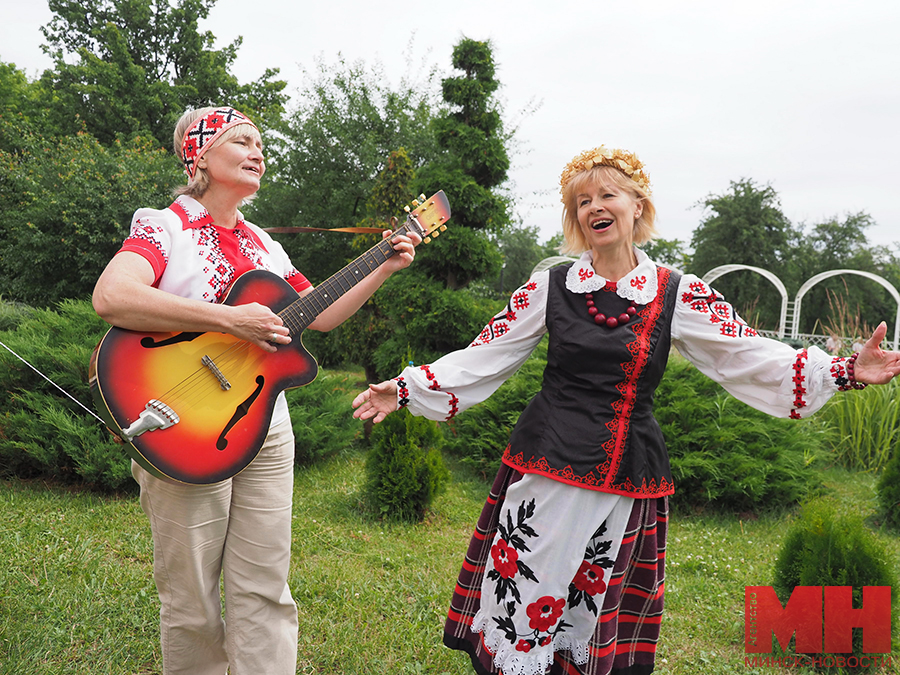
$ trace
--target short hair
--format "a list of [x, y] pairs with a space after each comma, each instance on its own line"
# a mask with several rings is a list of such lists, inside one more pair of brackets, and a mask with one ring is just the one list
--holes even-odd
[[590, 248], [578, 222], [576, 196], [584, 192], [588, 187], [613, 185], [629, 194], [634, 199], [642, 203], [643, 207], [641, 216], [635, 221], [633, 232], [633, 241], [637, 246], [651, 241], [657, 234], [655, 223], [656, 210], [650, 195], [633, 180], [620, 170], [606, 165], [596, 165], [575, 175], [566, 185], [563, 190], [563, 198], [564, 208], [562, 218], [562, 224], [564, 243], [560, 248], [560, 253], [580, 254]]
[[[173, 136], [173, 149], [180, 161], [183, 156], [182, 148], [184, 136], [190, 126], [200, 117], [219, 109], [217, 105], [187, 111], [183, 114], [176, 124]], [[196, 198], [202, 196], [207, 190], [209, 186], [209, 177], [205, 170], [195, 164], [193, 177], [189, 178], [188, 183], [177, 187], [173, 192], [175, 196], [184, 195]], [[253, 124], [249, 123], [237, 125], [226, 130], [215, 140], [210, 149], [230, 140], [239, 137], [249, 138], [253, 142], [262, 142], [258, 129]], [[244, 199], [244, 203], [249, 203], [256, 195]]]

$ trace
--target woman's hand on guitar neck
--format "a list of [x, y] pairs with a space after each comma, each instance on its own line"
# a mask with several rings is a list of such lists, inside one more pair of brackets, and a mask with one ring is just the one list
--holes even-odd
[[353, 417], [364, 420], [373, 419], [374, 424], [384, 420], [387, 415], [398, 409], [397, 396], [397, 383], [391, 379], [377, 384], [372, 384], [355, 398], [352, 403], [354, 410]]

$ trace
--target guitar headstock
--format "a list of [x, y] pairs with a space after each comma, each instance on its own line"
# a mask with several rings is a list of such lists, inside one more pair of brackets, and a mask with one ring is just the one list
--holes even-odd
[[413, 200], [412, 205], [415, 209], [411, 211], [409, 206], [404, 209], [409, 213], [406, 224], [410, 231], [414, 231], [421, 236], [424, 243], [429, 243], [432, 237], [436, 237], [447, 228], [445, 224], [451, 214], [449, 202], [445, 194], [441, 189], [427, 200], [423, 194], [419, 196], [418, 200]]

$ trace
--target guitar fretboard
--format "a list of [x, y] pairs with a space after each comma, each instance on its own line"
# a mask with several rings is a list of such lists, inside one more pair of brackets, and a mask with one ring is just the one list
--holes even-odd
[[390, 238], [383, 240], [314, 288], [313, 292], [298, 299], [279, 313], [292, 335], [298, 335], [320, 314], [338, 299], [390, 258], [397, 253], [390, 242], [395, 236], [408, 234], [411, 228], [408, 222], [397, 229]]

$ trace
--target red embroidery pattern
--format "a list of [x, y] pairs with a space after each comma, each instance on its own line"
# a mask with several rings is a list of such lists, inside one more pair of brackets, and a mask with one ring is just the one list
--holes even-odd
[[631, 480], [627, 479], [621, 483], [607, 486], [604, 481], [598, 480], [596, 472], [583, 476], [577, 474], [568, 466], [562, 469], [555, 469], [549, 465], [546, 459], [542, 457], [525, 460], [524, 455], [520, 452], [515, 455], [511, 455], [511, 449], [508, 445], [501, 459], [504, 463], [525, 473], [536, 473], [550, 477], [556, 480], [581, 487], [630, 496], [637, 496], [650, 498], [674, 494], [674, 483], [662, 478], [659, 483], [652, 479], [649, 483], [644, 479], [639, 487], [634, 485]]
[[639, 290], [643, 290], [647, 280], [645, 275], [641, 275], [643, 276], [632, 278], [629, 284], [633, 287]]
[[799, 410], [807, 405], [804, 396], [808, 391], [804, 385], [806, 378], [804, 374], [805, 362], [808, 357], [807, 349], [798, 352], [793, 368], [795, 374], [792, 379], [794, 383], [794, 407], [789, 414], [792, 419], [800, 419]]
[[847, 359], [843, 357], [834, 357], [831, 362], [832, 364], [830, 372], [837, 386], [840, 391], [848, 391], [853, 389], [846, 369], [846, 363]]
[[398, 389], [398, 407], [402, 408], [407, 406], [409, 402], [409, 392], [408, 387], [405, 381], [402, 377], [394, 378], [397, 383]]
[[431, 390], [438, 391], [440, 390], [440, 386], [435, 376], [428, 365], [423, 365], [419, 367], [425, 374], [430, 383], [428, 388]]
[[509, 332], [510, 328], [509, 324], [516, 321], [518, 317], [517, 310], [527, 309], [530, 305], [530, 292], [537, 289], [537, 283], [529, 282], [512, 296], [505, 309], [493, 317], [469, 346], [473, 347], [487, 344]]
[[579, 281], [583, 282], [590, 278], [594, 276], [594, 272], [591, 270], [589, 270], [582, 268], [578, 270]]
[[637, 397], [637, 383], [648, 362], [651, 336], [663, 310], [663, 298], [671, 272], [666, 268], [659, 267], [658, 272], [658, 290], [656, 298], [649, 304], [640, 309], [638, 314], [643, 320], [630, 326], [637, 338], [627, 345], [632, 356], [631, 360], [620, 365], [627, 376], [616, 387], [622, 397], [612, 403], [615, 416], [607, 425], [612, 435], [604, 445], [608, 458], [603, 467], [602, 475], [606, 476], [603, 486], [610, 488], [620, 465], [630, 425], [630, 419]]
[[732, 306], [702, 281], [697, 281], [689, 284], [690, 292], [684, 292], [681, 296], [682, 303], [687, 304], [692, 310], [702, 314], [708, 314], [710, 323], [720, 324], [720, 334], [729, 337], [754, 337], [758, 335], [757, 331], [748, 325], [737, 315]]
[[459, 400], [455, 395], [450, 392], [447, 392], [449, 399], [449, 403], [450, 411], [445, 420], [448, 421], [455, 417], [459, 410], [458, 408]]
[[145, 241], [152, 245], [159, 253], [164, 263], [168, 265], [168, 256], [161, 243], [161, 236], [164, 231], [162, 227], [153, 225], [146, 219], [137, 219], [128, 238], [134, 240], [138, 240]]

